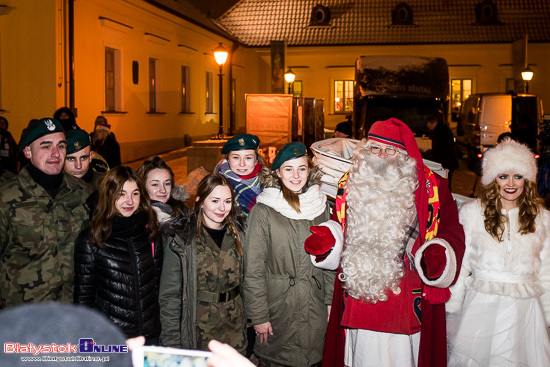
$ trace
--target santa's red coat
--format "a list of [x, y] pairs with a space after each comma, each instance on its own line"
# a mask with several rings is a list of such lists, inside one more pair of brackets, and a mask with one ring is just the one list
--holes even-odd
[[[418, 367], [445, 367], [447, 359], [445, 310], [444, 304], [432, 305], [424, 299], [424, 285], [415, 270], [407, 270], [407, 274], [402, 280], [399, 294], [390, 293], [388, 301], [372, 304], [356, 300], [350, 297], [345, 298], [345, 293], [342, 288], [342, 284], [336, 276], [332, 308], [326, 338], [322, 366], [327, 367], [343, 366], [345, 345], [345, 327], [402, 334], [411, 334], [421, 331]], [[458, 276], [465, 248], [463, 227], [459, 223], [457, 206], [448, 188], [448, 183], [446, 179], [436, 175], [439, 190], [440, 212], [440, 222], [436, 238], [440, 238], [448, 242], [456, 254], [456, 272], [453, 284]], [[417, 195], [417, 208], [420, 222], [420, 234], [414, 247], [417, 248], [424, 243], [424, 236], [428, 218], [428, 205], [424, 195]], [[333, 219], [337, 220], [337, 215], [333, 213]]]

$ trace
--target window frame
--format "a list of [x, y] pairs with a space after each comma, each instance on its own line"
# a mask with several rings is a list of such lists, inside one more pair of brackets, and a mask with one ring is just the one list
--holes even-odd
[[182, 64], [181, 69], [181, 86], [180, 90], [181, 96], [181, 113], [191, 113], [190, 102], [190, 75], [191, 75], [190, 71], [190, 67]]
[[[341, 114], [345, 115], [353, 112], [353, 98], [355, 82], [353, 79], [335, 79], [333, 82], [333, 91], [332, 108], [334, 114]], [[342, 109], [338, 111], [337, 107], [340, 102], [336, 100], [339, 98], [340, 91], [337, 85], [338, 83], [342, 83], [342, 90], [341, 90], [343, 101]], [[348, 104], [349, 108], [350, 109], [346, 109], [346, 100]]]
[[119, 112], [122, 110], [121, 85], [121, 51], [118, 49], [113, 47], [105, 46], [104, 51], [104, 103], [105, 105], [104, 112]]
[[205, 113], [208, 114], [213, 114], [214, 112], [214, 104], [213, 87], [213, 83], [214, 73], [207, 71], [206, 72], [206, 78], [205, 99]]

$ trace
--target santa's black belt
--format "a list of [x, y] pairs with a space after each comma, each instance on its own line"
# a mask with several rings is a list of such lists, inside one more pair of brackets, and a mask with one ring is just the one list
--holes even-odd
[[226, 302], [233, 300], [240, 292], [239, 287], [235, 287], [229, 291], [221, 293], [207, 291], [203, 291], [199, 290], [197, 293], [197, 300], [201, 302], [209, 303], [213, 303]]

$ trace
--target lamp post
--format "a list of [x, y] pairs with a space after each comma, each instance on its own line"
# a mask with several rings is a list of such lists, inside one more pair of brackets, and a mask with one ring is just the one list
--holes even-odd
[[219, 66], [219, 122], [218, 139], [221, 139], [223, 135], [223, 71], [222, 69], [228, 57], [228, 52], [223, 46], [221, 41], [218, 46], [214, 50], [214, 55], [216, 62]]
[[296, 76], [294, 72], [290, 69], [290, 66], [284, 75], [285, 81], [287, 82], [288, 88], [288, 94], [291, 94], [291, 88], [292, 84], [294, 81]]
[[527, 66], [521, 73], [523, 79], [525, 83], [525, 92], [526, 94], [529, 93], [529, 81], [531, 81], [533, 77], [533, 71]]

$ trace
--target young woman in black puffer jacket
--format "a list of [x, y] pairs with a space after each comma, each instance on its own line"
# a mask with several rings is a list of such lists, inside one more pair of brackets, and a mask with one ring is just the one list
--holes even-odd
[[130, 338], [142, 335], [146, 337], [146, 344], [157, 344], [160, 333], [158, 291], [162, 259], [162, 246], [157, 234], [157, 221], [142, 183], [131, 167], [119, 166], [109, 171], [100, 184], [98, 202], [92, 217], [89, 228], [83, 231], [78, 237], [75, 244], [75, 285], [74, 302], [95, 308], [102, 312]]

